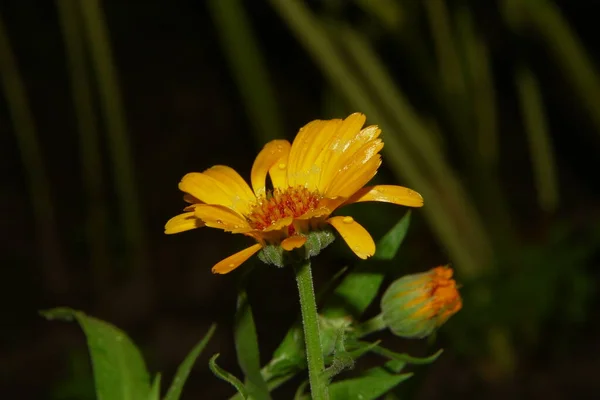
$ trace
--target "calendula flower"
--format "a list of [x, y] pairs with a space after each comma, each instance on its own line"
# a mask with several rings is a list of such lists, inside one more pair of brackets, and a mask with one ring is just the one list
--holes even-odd
[[[183, 198], [190, 204], [183, 213], [169, 220], [165, 227], [165, 233], [172, 234], [205, 226], [252, 237], [257, 243], [217, 263], [211, 271], [221, 274], [230, 272], [260, 250], [274, 247], [286, 252], [305, 246], [312, 232], [325, 232], [328, 225], [334, 227], [357, 256], [364, 259], [375, 254], [375, 245], [369, 233], [350, 216], [330, 216], [336, 209], [347, 204], [369, 201], [385, 202], [414, 207], [423, 206], [423, 199], [418, 193], [405, 187], [390, 185], [365, 186], [373, 177], [381, 164], [380, 152], [384, 143], [379, 137], [381, 130], [376, 126], [363, 127], [366, 117], [356, 112], [345, 119], [315, 120], [300, 129], [292, 144], [285, 140], [275, 140], [267, 143], [257, 157], [251, 170], [251, 188], [238, 173], [230, 167], [218, 165], [199, 173], [187, 173], [179, 184], [179, 189], [186, 193]], [[271, 186], [266, 184], [269, 175]]]
[[452, 278], [453, 270], [446, 266], [440, 266], [423, 273], [408, 275], [400, 278], [392, 283], [383, 295], [381, 302], [382, 317], [385, 324], [396, 335], [407, 338], [422, 338], [428, 336], [443, 324], [453, 315], [462, 308], [462, 300], [458, 291], [456, 283]]

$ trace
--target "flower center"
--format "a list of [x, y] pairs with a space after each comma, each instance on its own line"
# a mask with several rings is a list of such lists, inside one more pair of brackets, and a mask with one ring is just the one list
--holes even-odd
[[288, 217], [297, 218], [312, 210], [316, 209], [321, 198], [318, 194], [303, 187], [292, 187], [282, 191], [278, 189], [267, 192], [266, 196], [260, 199], [253, 208], [250, 214], [246, 216], [249, 223], [254, 229], [263, 230], [280, 220]]

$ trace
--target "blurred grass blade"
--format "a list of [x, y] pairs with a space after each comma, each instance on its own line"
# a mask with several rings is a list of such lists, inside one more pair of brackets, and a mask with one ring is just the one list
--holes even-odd
[[[450, 166], [444, 159], [432, 134], [394, 87], [394, 83], [378, 56], [366, 40], [347, 26], [340, 30], [340, 37], [365, 77], [382, 97], [382, 103], [390, 108], [390, 114], [394, 115], [397, 125], [401, 129], [395, 129], [391, 126], [386, 130], [393, 133], [386, 136], [386, 147], [389, 155], [388, 162], [398, 175], [404, 175], [414, 188], [422, 194], [427, 205], [423, 210], [426, 214], [433, 228], [451, 252], [457, 267], [463, 275], [475, 276], [488, 266], [491, 258], [492, 246], [478, 214]], [[410, 161], [412, 154], [422, 154], [421, 167], [415, 164], [417, 160]], [[428, 166], [430, 170], [428, 174], [421, 172]], [[450, 204], [462, 204], [458, 209]], [[381, 124], [385, 131], [385, 120]], [[414, 146], [409, 153], [409, 145]], [[437, 199], [429, 203], [427, 199]]]
[[450, 19], [445, 0], [429, 0], [422, 3], [426, 10], [429, 21], [429, 25], [434, 44], [438, 62], [441, 81], [448, 95], [454, 98], [464, 95], [465, 89], [465, 83], [460, 60], [458, 54], [451, 26]]
[[564, 71], [563, 76], [570, 81], [574, 88], [575, 92], [580, 98], [592, 121], [595, 125], [597, 133], [600, 133], [600, 78], [594, 65], [576, 34], [562, 14], [558, 6], [553, 1], [543, 0], [534, 1], [504, 0], [504, 7], [505, 15], [510, 23], [518, 29], [525, 25], [531, 26], [546, 43], [546, 45], [553, 54], [557, 62]]
[[29, 196], [33, 210], [36, 234], [39, 246], [38, 256], [43, 276], [43, 280], [48, 290], [53, 294], [63, 294], [67, 292], [68, 277], [60, 249], [58, 232], [55, 219], [55, 211], [52, 199], [50, 185], [47, 177], [40, 145], [31, 109], [28, 100], [24, 83], [9, 41], [3, 21], [0, 16], [0, 77], [9, 114], [12, 122], [29, 187]]
[[208, 331], [198, 344], [196, 344], [178, 368], [167, 394], [165, 395], [164, 400], [179, 400], [184, 385], [197, 359], [212, 337], [216, 329], [216, 325], [212, 324]]
[[131, 152], [125, 118], [125, 113], [110, 45], [109, 34], [100, 5], [99, 0], [87, 0], [76, 3], [80, 6], [86, 38], [90, 50], [98, 84], [102, 110], [104, 115], [115, 184], [119, 202], [119, 209], [123, 223], [123, 229], [126, 243], [132, 255], [132, 265], [137, 268], [142, 268], [146, 263], [146, 248], [139, 200], [135, 178], [134, 165]]
[[209, 367], [212, 372], [219, 378], [231, 384], [236, 389], [243, 400], [249, 399], [247, 391], [242, 382], [237, 378], [233, 375], [223, 369], [216, 364], [216, 360], [219, 356], [218, 352], [210, 359], [209, 363]]
[[[456, 266], [465, 275], [475, 275], [489, 264], [491, 248], [478, 217], [461, 191], [458, 183], [449, 166], [438, 161], [438, 167], [445, 166], [444, 170], [436, 171], [438, 176], [444, 176], [432, 183], [432, 178], [425, 173], [424, 169], [435, 163], [436, 153], [430, 154], [400, 141], [400, 134], [393, 134], [402, 130], [402, 134], [409, 135], [408, 130], [400, 129], [389, 121], [370, 98], [372, 90], [365, 88], [362, 83], [352, 72], [316, 19], [302, 2], [291, 0], [271, 0], [272, 5], [306, 48], [332, 85], [343, 94], [353, 108], [362, 111], [381, 126], [384, 132], [389, 132], [386, 138], [386, 146], [389, 164], [396, 174], [405, 178], [412, 187], [423, 195], [425, 199], [435, 199], [424, 210], [434, 230], [438, 234], [450, 251]], [[371, 54], [357, 54], [367, 63], [372, 64]], [[371, 73], [381, 72], [379, 65], [376, 71], [371, 70], [365, 73], [365, 78], [371, 79]], [[343, 43], [354, 45], [349, 38], [342, 38]], [[413, 135], [411, 141], [421, 140], [418, 135]], [[417, 164], [416, 155], [421, 155], [421, 164]], [[392, 114], [400, 111], [391, 109]]]
[[380, 0], [376, 1], [368, 0], [355, 0], [358, 6], [362, 8], [367, 13], [371, 14], [380, 21], [383, 26], [390, 31], [397, 32], [401, 29], [405, 18], [407, 17], [400, 3], [394, 0]]
[[73, 101], [78, 127], [83, 185], [86, 191], [88, 212], [86, 228], [94, 284], [98, 291], [102, 290], [110, 265], [109, 246], [107, 240], [107, 227], [108, 215], [104, 193], [100, 141], [97, 123], [98, 119], [95, 113], [92, 98], [92, 91], [86, 61], [79, 9], [75, 2], [67, 0], [57, 0], [57, 3], [67, 58]]
[[481, 161], [488, 167], [495, 167], [498, 161], [498, 137], [496, 103], [492, 68], [488, 52], [488, 47], [481, 34], [477, 32], [473, 20], [470, 10], [466, 7], [462, 7], [457, 11], [456, 22], [464, 56], [467, 72], [465, 76], [467, 80], [467, 89], [470, 93], [471, 102], [474, 112], [477, 145], [476, 148], [480, 154]]
[[148, 400], [160, 400], [160, 391], [161, 375], [159, 372], [155, 377], [149, 393]]
[[283, 130], [274, 90], [270, 82], [266, 64], [249, 20], [244, 9], [244, 5], [251, 6], [240, 0], [209, 0], [208, 5], [220, 37], [223, 48], [240, 91], [250, 120], [260, 145], [274, 139], [281, 137]]
[[237, 305], [237, 310], [235, 315], [234, 334], [238, 363], [245, 376], [246, 382], [246, 387], [250, 396], [255, 399], [259, 400], [266, 399], [271, 399], [267, 385], [261, 374], [260, 362], [260, 358], [257, 335], [251, 308], [245, 290], [241, 289], [238, 294]]
[[150, 378], [141, 354], [129, 337], [121, 330], [108, 323], [68, 308], [57, 308], [42, 312], [42, 315], [49, 319], [57, 319], [71, 321], [75, 319], [80, 325], [86, 336], [92, 362], [97, 398], [115, 400], [148, 400], [150, 392]]
[[520, 66], [516, 73], [516, 80], [521, 109], [528, 138], [539, 205], [545, 212], [552, 212], [557, 208], [559, 199], [557, 177], [554, 156], [540, 89], [537, 80], [529, 68]]

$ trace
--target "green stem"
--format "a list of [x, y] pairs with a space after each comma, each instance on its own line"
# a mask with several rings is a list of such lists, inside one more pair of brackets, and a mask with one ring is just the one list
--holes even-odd
[[326, 378], [324, 372], [325, 368], [323, 355], [321, 345], [317, 309], [313, 286], [310, 259], [294, 265], [300, 300], [301, 309], [304, 332], [309, 377], [312, 399], [315, 400], [324, 400], [329, 398]]
[[360, 338], [368, 335], [375, 332], [385, 329], [386, 325], [383, 319], [383, 314], [378, 314], [377, 316], [363, 323], [356, 328], [356, 337]]

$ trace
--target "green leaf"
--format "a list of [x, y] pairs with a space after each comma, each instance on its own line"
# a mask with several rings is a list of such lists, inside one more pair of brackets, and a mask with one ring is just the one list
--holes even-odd
[[[335, 289], [322, 311], [324, 316], [330, 318], [337, 318], [350, 315], [358, 319], [376, 296], [383, 281], [385, 274], [385, 269], [371, 263], [364, 263], [349, 273]], [[406, 234], [410, 221], [410, 212], [407, 212], [395, 226], [391, 230], [387, 232], [377, 244], [377, 249], [374, 258], [381, 260], [390, 260], [394, 258]]]
[[[384, 376], [397, 375], [405, 367], [406, 363], [401, 361], [396, 360], [387, 361], [383, 366], [371, 368], [364, 373], [364, 376]], [[409, 375], [408, 373], [404, 375]]]
[[246, 378], [246, 384], [249, 394], [254, 398], [258, 400], [271, 399], [267, 385], [261, 374], [260, 367], [260, 357], [257, 336], [251, 308], [245, 290], [241, 289], [238, 294], [237, 309], [235, 317], [234, 336], [238, 362]]
[[161, 375], [159, 372], [155, 377], [148, 398], [150, 400], [160, 400], [160, 391]]
[[198, 344], [197, 343], [184, 360], [179, 367], [174, 377], [170, 387], [164, 399], [165, 400], [177, 400], [180, 398], [183, 387], [196, 360], [212, 337], [216, 329], [216, 324], [212, 324], [208, 331]]
[[143, 359], [139, 351], [131, 340], [124, 332], [110, 324], [86, 315], [82, 312], [66, 308], [57, 308], [40, 313], [49, 320], [56, 319], [71, 321], [77, 320], [85, 333], [92, 362], [96, 391], [97, 400], [148, 400], [150, 392], [150, 379]]
[[241, 396], [243, 400], [247, 400], [249, 397], [246, 389], [243, 383], [237, 378], [233, 375], [223, 369], [216, 364], [216, 360], [221, 354], [217, 353], [210, 359], [209, 363], [209, 367], [214, 374], [221, 379], [233, 385]]
[[399, 384], [412, 376], [412, 374], [402, 374], [398, 375], [389, 373], [388, 375], [368, 375], [357, 378], [336, 382], [330, 385], [329, 390], [331, 400], [369, 400], [379, 398]]
[[376, 346], [371, 349], [372, 352], [380, 355], [387, 358], [405, 363], [418, 365], [422, 365], [429, 364], [433, 362], [443, 353], [443, 349], [438, 350], [437, 352], [430, 356], [426, 357], [414, 357], [404, 353], [397, 353], [382, 347], [383, 346]]
[[410, 223], [411, 210], [406, 212], [406, 213], [395, 226], [391, 229], [378, 241], [374, 258], [381, 260], [392, 260], [396, 255], [407, 233]]

